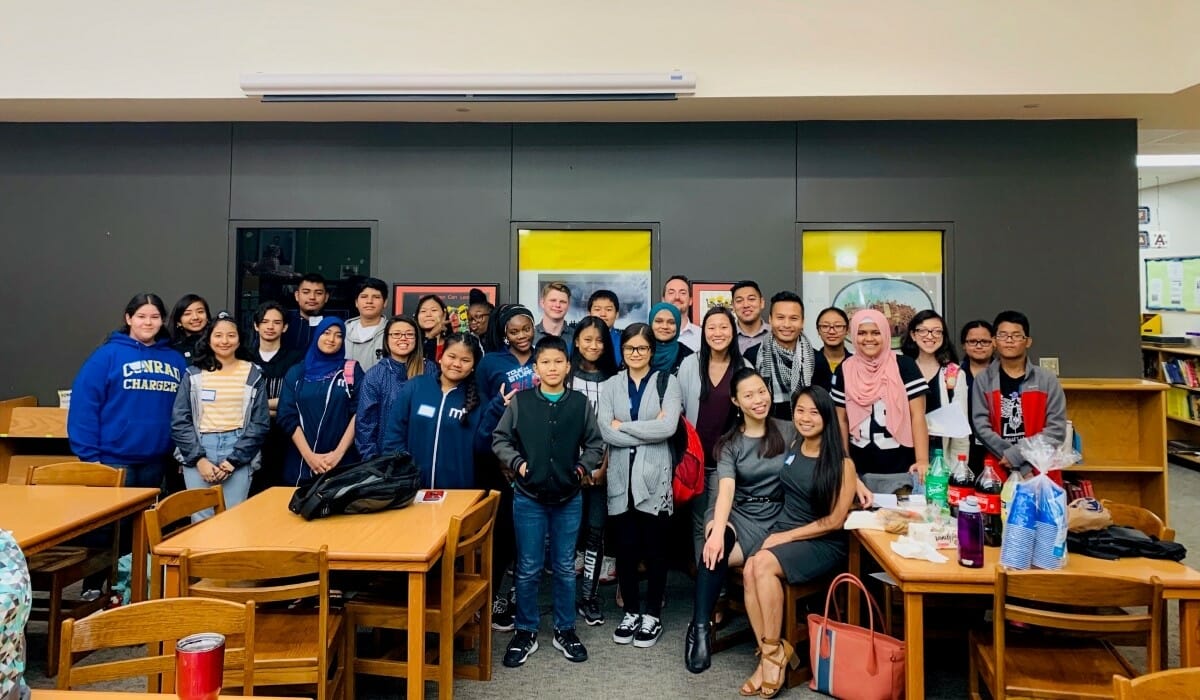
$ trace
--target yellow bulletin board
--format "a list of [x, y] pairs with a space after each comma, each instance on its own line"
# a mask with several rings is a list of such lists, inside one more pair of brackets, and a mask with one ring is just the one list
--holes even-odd
[[563, 282], [572, 290], [566, 321], [573, 324], [587, 315], [586, 302], [593, 292], [600, 289], [612, 290], [620, 301], [620, 312], [616, 327], [622, 327], [636, 321], [645, 322], [651, 302], [651, 273], [653, 230], [597, 230], [517, 229], [517, 297], [520, 303], [531, 309], [536, 317], [540, 318], [539, 302], [541, 289], [549, 282]]
[[1200, 257], [1177, 257], [1171, 258], [1145, 259], [1144, 264], [1146, 310], [1175, 311], [1200, 313]]

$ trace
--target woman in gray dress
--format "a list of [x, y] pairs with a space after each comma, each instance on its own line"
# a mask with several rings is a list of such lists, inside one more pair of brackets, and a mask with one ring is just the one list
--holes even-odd
[[705, 539], [697, 572], [693, 616], [685, 637], [685, 666], [693, 673], [700, 673], [710, 666], [713, 627], [712, 620], [713, 611], [730, 565], [738, 566], [758, 551], [783, 506], [779, 477], [788, 444], [795, 441], [795, 429], [790, 423], [769, 417], [772, 404], [771, 392], [764, 378], [751, 368], [742, 368], [733, 373], [729, 388], [731, 400], [736, 409], [736, 419], [732, 428], [717, 440], [713, 451], [717, 455], [716, 492], [709, 499], [705, 530]]
[[797, 391], [793, 401], [793, 422], [799, 436], [787, 449], [779, 477], [783, 498], [782, 509], [757, 553], [747, 559], [744, 567], [745, 601], [748, 618], [760, 643], [761, 661], [754, 673], [740, 689], [743, 696], [774, 697], [782, 686], [785, 666], [794, 658], [794, 651], [788, 641], [777, 638], [781, 628], [783, 608], [783, 580], [793, 583], [809, 581], [845, 564], [848, 544], [843, 526], [855, 497], [857, 480], [853, 462], [845, 456], [833, 400], [823, 388], [811, 386]]

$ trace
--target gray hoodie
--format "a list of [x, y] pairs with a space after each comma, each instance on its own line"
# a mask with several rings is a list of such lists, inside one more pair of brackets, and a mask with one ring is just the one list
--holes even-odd
[[[627, 511], [632, 487], [632, 502], [636, 510], [653, 515], [663, 512], [673, 513], [672, 483], [673, 467], [668, 440], [676, 431], [682, 408], [682, 401], [678, 381], [673, 375], [669, 377], [662, 402], [658, 396], [656, 372], [648, 374], [639, 406], [639, 420], [631, 421], [628, 370], [623, 370], [604, 382], [597, 407], [598, 423], [603, 439], [609, 446], [609, 461], [607, 477], [608, 515], [619, 515]], [[621, 422], [619, 430], [612, 427], [613, 419]]]
[[346, 321], [345, 346], [347, 359], [355, 359], [365, 372], [377, 364], [381, 359], [377, 351], [384, 349], [385, 341], [383, 337], [387, 324], [387, 320], [382, 318], [374, 328], [374, 332], [367, 341], [356, 341], [358, 330], [361, 326], [360, 316]]

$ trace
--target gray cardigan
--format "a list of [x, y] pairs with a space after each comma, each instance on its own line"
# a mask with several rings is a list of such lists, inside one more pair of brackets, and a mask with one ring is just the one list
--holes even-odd
[[[699, 359], [699, 353], [695, 353], [684, 358], [681, 362], [676, 376], [679, 382], [684, 414], [689, 422], [695, 425], [697, 420], [701, 390], [701, 381]], [[743, 357], [743, 367], [753, 367], [747, 362]]]
[[[609, 448], [609, 460], [607, 476], [608, 515], [618, 515], [627, 511], [632, 487], [632, 499], [635, 510], [653, 515], [663, 512], [674, 513], [671, 484], [673, 474], [668, 439], [676, 432], [682, 404], [678, 381], [673, 375], [669, 378], [662, 403], [658, 396], [656, 372], [648, 375], [639, 408], [639, 420], [631, 421], [627, 370], [623, 370], [603, 383], [597, 408], [599, 429]], [[612, 427], [613, 419], [621, 422], [619, 430]], [[631, 448], [637, 449], [631, 466], [630, 460]]]

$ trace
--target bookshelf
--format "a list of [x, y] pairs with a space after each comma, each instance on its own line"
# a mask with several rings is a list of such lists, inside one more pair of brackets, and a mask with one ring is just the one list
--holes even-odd
[[1170, 459], [1195, 467], [1200, 465], [1200, 386], [1200, 382], [1193, 382], [1191, 374], [1200, 370], [1200, 348], [1188, 346], [1165, 346], [1150, 344], [1142, 344], [1144, 377], [1166, 384], [1166, 402], [1168, 455]]

